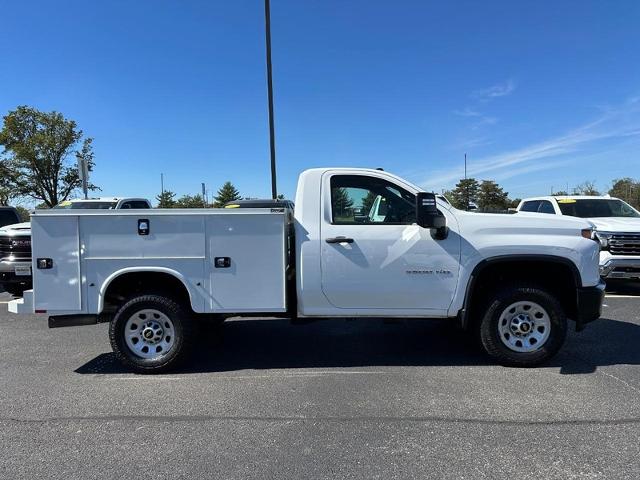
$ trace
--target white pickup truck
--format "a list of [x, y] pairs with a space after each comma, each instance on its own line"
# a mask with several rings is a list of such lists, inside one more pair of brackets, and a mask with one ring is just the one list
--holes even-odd
[[[557, 353], [566, 336], [567, 318], [575, 321], [578, 330], [600, 316], [604, 287], [598, 272], [599, 247], [586, 220], [571, 218], [465, 213], [398, 177], [380, 170], [327, 168], [307, 170], [299, 176], [294, 212], [287, 208], [118, 211], [64, 210], [36, 211], [32, 217], [34, 289], [8, 304], [13, 313], [48, 313], [50, 327], [93, 324], [110, 321], [110, 340], [117, 357], [136, 372], [159, 372], [172, 368], [188, 356], [198, 322], [208, 317], [261, 316], [300, 318], [359, 317], [446, 318], [477, 335], [486, 352], [501, 364], [532, 367]], [[384, 199], [384, 215], [363, 215]]]
[[517, 212], [532, 212], [584, 218], [594, 227], [594, 238], [601, 243], [600, 262], [600, 275], [606, 279], [631, 279], [640, 280], [640, 212], [625, 202], [617, 198], [608, 196], [546, 196], [525, 199], [520, 202]]

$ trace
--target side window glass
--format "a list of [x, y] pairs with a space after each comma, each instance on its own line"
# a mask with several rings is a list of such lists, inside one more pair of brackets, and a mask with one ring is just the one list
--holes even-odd
[[356, 175], [336, 175], [331, 178], [331, 201], [332, 223], [339, 224], [410, 224], [415, 222], [415, 196], [408, 192], [385, 180], [379, 178]]
[[522, 207], [519, 211], [530, 212], [537, 212], [540, 204], [540, 201], [526, 201], [528, 202], [524, 202]]
[[555, 214], [555, 211], [550, 201], [541, 201], [540, 206], [538, 210], [539, 213], [554, 214]]
[[150, 206], [146, 203], [148, 202], [140, 201], [132, 201], [130, 202], [131, 208], [136, 209], [148, 209], [149, 207]]
[[126, 202], [122, 204], [121, 209], [131, 209], [132, 207], [131, 208], [131, 204], [130, 202]]

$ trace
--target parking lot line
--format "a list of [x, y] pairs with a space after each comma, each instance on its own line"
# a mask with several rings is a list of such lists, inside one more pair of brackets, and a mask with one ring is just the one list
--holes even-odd
[[606, 293], [605, 298], [639, 298], [640, 300], [640, 295], [633, 295], [613, 294], [607, 294]]

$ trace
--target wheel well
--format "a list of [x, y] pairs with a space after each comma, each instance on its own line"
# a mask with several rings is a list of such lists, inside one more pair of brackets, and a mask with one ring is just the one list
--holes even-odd
[[190, 296], [188, 290], [181, 280], [168, 273], [151, 271], [149, 272], [134, 272], [124, 273], [111, 281], [106, 290], [104, 296], [104, 305], [103, 312], [112, 312], [128, 298], [135, 294], [154, 293], [165, 295], [181, 303], [187, 307], [191, 308]]
[[561, 261], [545, 260], [532, 258], [527, 260], [507, 261], [500, 261], [487, 264], [474, 273], [465, 302], [466, 317], [463, 321], [463, 326], [468, 326], [480, 317], [488, 295], [500, 287], [512, 285], [518, 282], [524, 282], [542, 287], [558, 298], [568, 317], [574, 319], [577, 312], [576, 305], [576, 290], [579, 285], [576, 271], [567, 264]]

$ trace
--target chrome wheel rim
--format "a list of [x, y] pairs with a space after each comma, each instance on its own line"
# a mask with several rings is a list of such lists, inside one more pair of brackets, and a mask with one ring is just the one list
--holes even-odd
[[498, 324], [498, 330], [499, 336], [504, 345], [513, 351], [521, 353], [528, 353], [536, 351], [544, 346], [550, 336], [551, 326], [551, 321], [549, 315], [545, 309], [537, 303], [529, 301], [520, 301], [512, 304], [505, 308], [500, 316]]
[[127, 347], [138, 357], [146, 359], [155, 359], [163, 356], [170, 352], [175, 343], [175, 330], [172, 320], [166, 315], [160, 311], [153, 309], [145, 309], [136, 312], [126, 321], [124, 333]]

